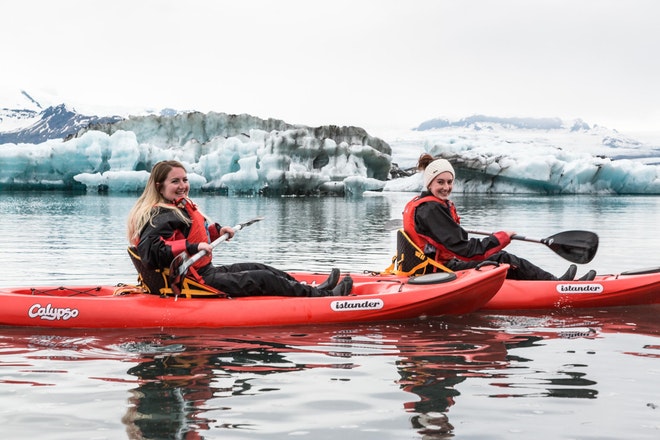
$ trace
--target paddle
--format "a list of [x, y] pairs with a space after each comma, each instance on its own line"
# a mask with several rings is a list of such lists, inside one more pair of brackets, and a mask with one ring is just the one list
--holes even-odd
[[[597, 252], [599, 240], [597, 234], [589, 231], [575, 230], [571, 230], [558, 233], [542, 239], [535, 239], [516, 234], [510, 237], [513, 239], [544, 244], [560, 256], [569, 261], [580, 264], [588, 263], [593, 259]], [[384, 225], [387, 230], [395, 230], [402, 228], [402, 220], [398, 219], [390, 219]], [[469, 233], [484, 235], [490, 235], [492, 233], [472, 230], [465, 230]]]
[[[189, 268], [197, 261], [205, 255], [207, 251], [201, 250], [191, 257], [188, 257], [184, 252], [176, 256], [171, 263], [169, 276], [171, 285], [173, 289], [179, 289], [179, 285], [187, 273]], [[238, 224], [233, 227], [234, 231], [237, 232], [244, 228], [264, 219], [264, 217], [257, 217], [248, 221]], [[229, 234], [225, 233], [211, 243], [212, 249], [229, 238]]]

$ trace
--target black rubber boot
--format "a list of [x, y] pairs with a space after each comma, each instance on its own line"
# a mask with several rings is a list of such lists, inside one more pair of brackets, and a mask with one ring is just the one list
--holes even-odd
[[320, 290], [332, 290], [338, 283], [340, 276], [340, 270], [337, 268], [333, 268], [328, 278], [322, 283], [316, 287]]
[[596, 271], [594, 270], [589, 270], [586, 274], [579, 278], [579, 281], [590, 281], [594, 280], [596, 275]]
[[350, 294], [353, 286], [353, 279], [348, 274], [332, 291], [332, 296], [346, 296]]
[[563, 281], [567, 281], [574, 280], [575, 277], [577, 272], [577, 267], [575, 264], [571, 264], [566, 272], [562, 276], [558, 278], [558, 280]]

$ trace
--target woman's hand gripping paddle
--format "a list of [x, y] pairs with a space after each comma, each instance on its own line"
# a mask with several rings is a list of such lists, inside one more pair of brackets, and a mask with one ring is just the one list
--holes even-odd
[[[169, 279], [173, 292], [176, 294], [180, 293], [180, 284], [185, 277], [189, 269], [192, 265], [206, 254], [206, 251], [202, 250], [191, 257], [188, 257], [185, 252], [178, 255], [173, 259], [170, 265]], [[237, 232], [244, 228], [264, 219], [264, 217], [258, 217], [233, 226], [234, 231]], [[212, 249], [229, 238], [229, 234], [225, 233], [211, 243]]]
[[[597, 234], [589, 231], [575, 230], [571, 230], [558, 233], [543, 239], [535, 239], [516, 234], [510, 237], [513, 239], [544, 244], [558, 255], [569, 261], [580, 264], [589, 263], [595, 256], [598, 248], [599, 240]], [[390, 219], [385, 224], [385, 229], [390, 230], [400, 229], [403, 225], [402, 220], [398, 219]], [[468, 233], [483, 235], [492, 235], [491, 233], [471, 230], [467, 230]]]

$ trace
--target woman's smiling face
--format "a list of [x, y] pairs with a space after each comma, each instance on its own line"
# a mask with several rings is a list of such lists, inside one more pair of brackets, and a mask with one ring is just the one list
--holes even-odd
[[158, 188], [161, 195], [168, 201], [174, 201], [183, 197], [187, 197], [189, 192], [190, 186], [185, 169], [176, 167], [172, 168], [163, 182], [159, 184]]
[[436, 197], [443, 200], [447, 200], [451, 193], [453, 188], [454, 178], [453, 174], [449, 172], [442, 172], [432, 180], [428, 187], [429, 192], [430, 192]]

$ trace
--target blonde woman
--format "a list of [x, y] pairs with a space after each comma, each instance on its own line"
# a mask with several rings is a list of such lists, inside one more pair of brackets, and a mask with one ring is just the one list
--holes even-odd
[[234, 234], [233, 228], [210, 222], [188, 197], [190, 187], [185, 168], [180, 162], [171, 160], [155, 163], [143, 193], [137, 200], [128, 217], [128, 240], [136, 248], [143, 265], [152, 270], [169, 268], [174, 257], [184, 252], [191, 256], [202, 250], [207, 253], [189, 269], [190, 276], [203, 283], [232, 297], [269, 295], [307, 297], [348, 295], [352, 288], [352, 280], [348, 275], [339, 283], [339, 269], [333, 269], [328, 279], [318, 286], [302, 284], [285, 272], [264, 264], [248, 262], [219, 266], [212, 265], [212, 241], [226, 233], [231, 238]]

